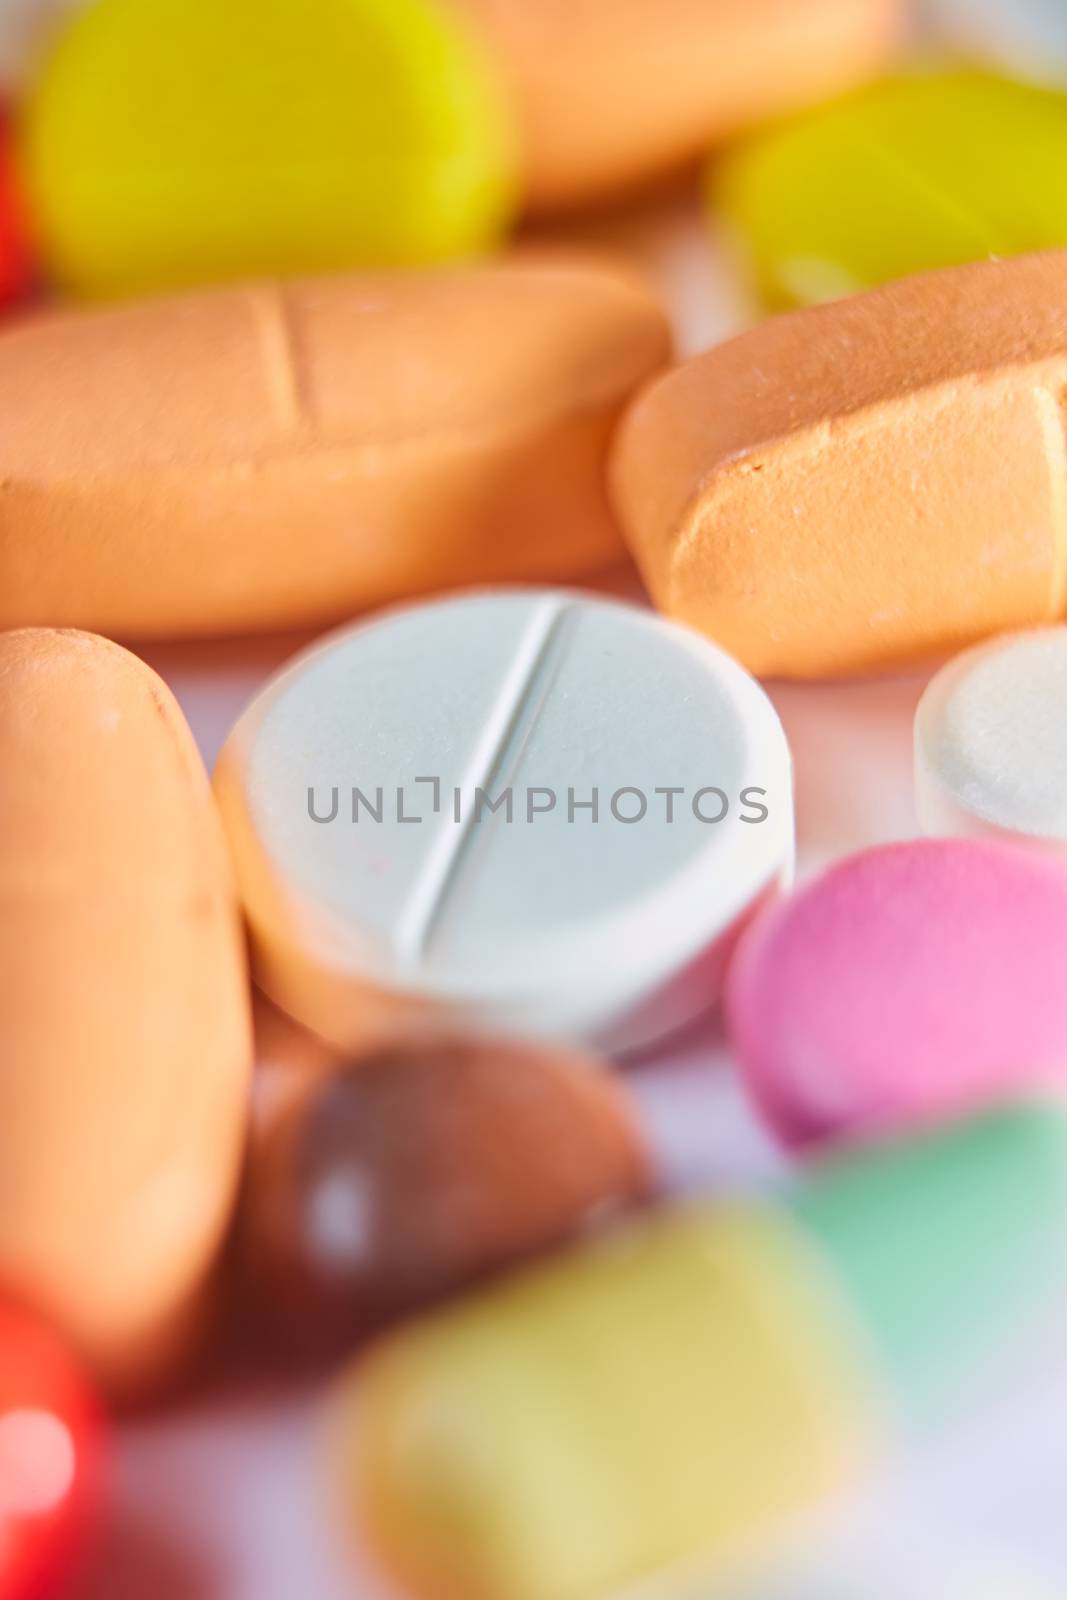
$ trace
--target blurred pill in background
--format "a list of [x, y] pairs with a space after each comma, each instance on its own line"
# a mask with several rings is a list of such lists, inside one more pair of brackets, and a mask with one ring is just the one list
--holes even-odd
[[908, 274], [987, 258], [1010, 256], [1067, 244], [1067, 201], [1061, 179], [1067, 159], [1067, 95], [977, 69], [952, 67], [895, 77], [751, 138], [709, 169], [708, 192], [714, 218], [727, 221], [758, 294], [771, 309], [838, 298]]
[[251, 1049], [246, 967], [228, 860], [203, 767], [180, 711], [163, 682], [134, 655], [97, 636], [42, 628], [0, 634], [0, 1131], [0, 1275], [6, 1285], [46, 1312], [88, 1358], [97, 1374], [124, 1399], [170, 1377], [203, 1332], [208, 1279], [230, 1220], [244, 1138]]
[[364, 274], [207, 291], [106, 309], [66, 311], [0, 333], [0, 473], [6, 486], [0, 537], [0, 625], [74, 625], [135, 638], [261, 631], [344, 617], [375, 604], [472, 582], [573, 579], [623, 559], [623, 547], [605, 495], [604, 468], [609, 439], [625, 401], [670, 358], [666, 312], [640, 273], [596, 254], [547, 250], [433, 272]]
[[235, 727], [218, 761], [215, 780], [253, 938], [258, 982], [291, 1015], [342, 1048], [356, 1048], [388, 1018], [423, 1012], [449, 1025], [589, 1042], [602, 1049], [637, 1050], [712, 1008], [739, 929], [791, 874], [793, 854], [792, 774], [786, 737], [767, 697], [734, 661], [700, 638], [638, 608], [563, 591], [532, 589], [477, 593], [394, 612], [332, 636], [299, 657], [267, 685]]
[[495, 69], [467, 23], [433, 0], [226, 0], [93, 0], [62, 28], [31, 78], [21, 104], [21, 170], [46, 268], [61, 286], [87, 294], [112, 295], [239, 278], [374, 265], [413, 265], [471, 254], [497, 242], [515, 201], [517, 180], [510, 112]]
[[10, 119], [0, 113], [0, 307], [22, 295], [31, 285], [35, 272], [32, 247], [28, 236], [24, 200], [19, 188], [13, 155]]
[[737, 129], [839, 92], [883, 69], [902, 40], [907, 7], [901, 0], [579, 0], [451, 0], [481, 31], [515, 97], [524, 157], [526, 202], [537, 212], [574, 208], [614, 194], [690, 162]]
[[1067, 628], [1058, 627], [1011, 635], [964, 653], [938, 672], [922, 696], [915, 720], [915, 778], [917, 811], [927, 833], [1005, 837], [1067, 851]]
[[943, 839], [878, 847], [841, 860], [760, 919], [742, 945], [728, 975], [727, 1024], [745, 1081], [773, 1127], [789, 1142], [851, 1140], [906, 1133], [971, 1107], [1043, 1085], [1067, 1089], [1067, 989], [1061, 972], [1067, 940], [1067, 867], [1007, 844]]
[[596, 1600], [677, 1568], [724, 1576], [738, 1560], [773, 1552], [776, 1534], [807, 1505], [846, 1487], [892, 1433], [941, 1427], [1029, 1369], [1036, 1352], [1059, 1346], [1067, 1305], [1067, 1119], [1061, 1110], [1012, 1108], [913, 1143], [871, 1152], [812, 1173], [776, 1202], [665, 1211], [388, 1336], [356, 1364], [338, 1402], [337, 1463], [353, 1518], [387, 1571], [417, 1600]]
[[943, 41], [1000, 64], [1010, 70], [1040, 78], [1067, 83], [1067, 12], [1061, 0], [922, 0], [920, 14], [932, 33]]
[[602, 1223], [649, 1195], [653, 1179], [637, 1116], [620, 1084], [591, 1058], [503, 1040], [446, 1038], [430, 1034], [389, 1045], [310, 1077], [299, 1062], [254, 1127], [240, 1231], [246, 1270], [259, 1307], [292, 1348], [314, 1356], [340, 1354], [382, 1323]]
[[95, 1393], [79, 1363], [54, 1332], [29, 1311], [0, 1296], [0, 1600], [46, 1600], [59, 1593], [76, 1568], [93, 1532], [102, 1484], [103, 1418]]

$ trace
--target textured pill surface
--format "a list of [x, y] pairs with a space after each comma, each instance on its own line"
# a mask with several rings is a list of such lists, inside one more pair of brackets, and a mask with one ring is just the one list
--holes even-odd
[[1067, 158], [1067, 95], [977, 70], [956, 68], [892, 78], [754, 137], [710, 171], [709, 194], [716, 217], [726, 216], [738, 236], [762, 299], [773, 308], [838, 298], [911, 273], [1067, 244], [1067, 208], [1058, 179]]
[[430, 0], [273, 0], [268, 9], [252, 0], [99, 0], [70, 19], [31, 85], [24, 108], [21, 163], [47, 265], [63, 286], [94, 295], [134, 293], [249, 276], [369, 266], [412, 265], [474, 253], [494, 241], [507, 215], [513, 190], [513, 143], [503, 94], [485, 54], [458, 19]]
[[634, 607], [556, 590], [493, 591], [398, 611], [325, 640], [273, 680], [245, 713], [221, 754], [215, 782], [250, 923], [260, 984], [290, 1014], [342, 1047], [358, 1048], [390, 1016], [424, 1010], [469, 1025], [633, 1048], [689, 1020], [715, 1002], [722, 967], [741, 923], [791, 870], [793, 837], [790, 757], [781, 725], [762, 691], [728, 658], [691, 632]]
[[162, 682], [133, 655], [94, 635], [27, 629], [0, 636], [0, 1117], [0, 1278], [53, 1315], [115, 1389], [132, 1389], [162, 1373], [181, 1352], [205, 1278], [228, 1220], [243, 1137], [250, 1048], [245, 968], [229, 869], [205, 774], [179, 710]]
[[428, 1038], [381, 1048], [310, 1081], [298, 1062], [298, 1083], [275, 1097], [281, 1113], [264, 1117], [254, 1133], [246, 1187], [242, 1236], [247, 1267], [261, 1304], [292, 1345], [314, 1354], [342, 1351], [379, 1324], [592, 1226], [648, 1193], [652, 1177], [641, 1134], [623, 1091], [592, 1059], [513, 1042]]
[[595, 257], [545, 252], [485, 266], [338, 278], [197, 294], [105, 310], [51, 314], [0, 334], [1, 624], [85, 625], [129, 637], [221, 633], [295, 626], [428, 590], [484, 580], [566, 579], [619, 558], [621, 545], [602, 481], [609, 436], [624, 402], [668, 360], [670, 338], [663, 310], [639, 276]]
[[7, 1299], [0, 1299], [0, 1597], [4, 1600], [46, 1600], [64, 1590], [92, 1532], [100, 1499], [104, 1434], [102, 1412], [89, 1379], [63, 1341], [33, 1313]]
[[1064, 609], [1066, 457], [1061, 397], [1067, 380], [1067, 252], [1048, 253], [927, 273], [830, 305], [782, 315], [679, 367], [646, 389], [631, 408], [612, 453], [613, 497], [630, 545], [660, 609], [704, 631], [759, 674], [809, 677], [848, 674], [927, 659], [1000, 630], [1054, 620]]
[[502, 68], [516, 100], [524, 151], [528, 200], [538, 210], [579, 205], [690, 161], [738, 128], [840, 91], [878, 70], [889, 57], [901, 31], [903, 8], [896, 0], [601, 0], [452, 0], [480, 29]]
[[727, 999], [728, 1026], [748, 1084], [776, 1131], [791, 1143], [850, 1140], [915, 1129], [973, 1107], [1042, 1086], [1062, 1084], [1067, 1070], [1067, 991], [1062, 980], [1062, 953], [1067, 932], [1067, 872], [1061, 864], [1003, 843], [957, 840], [926, 840], [877, 848], [846, 859], [809, 884], [755, 925], [731, 968]]
[[915, 777], [917, 808], [925, 830], [931, 834], [1004, 835], [1020, 840], [1033, 839], [1061, 849], [1067, 847], [1067, 630], [1060, 627], [1011, 636], [968, 651], [943, 668], [924, 692], [915, 721]]

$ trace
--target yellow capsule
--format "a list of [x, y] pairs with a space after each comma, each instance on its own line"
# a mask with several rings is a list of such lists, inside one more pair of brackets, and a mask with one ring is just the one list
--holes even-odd
[[846, 1479], [865, 1453], [874, 1426], [861, 1371], [845, 1326], [787, 1221], [753, 1210], [693, 1210], [664, 1215], [514, 1281], [415, 1327], [372, 1354], [345, 1401], [359, 1408], [359, 1428], [341, 1426], [341, 1440], [356, 1439], [356, 1452], [343, 1463], [348, 1496], [385, 1568], [420, 1600], [593, 1600], [641, 1577], [714, 1555], [729, 1564], [773, 1521]]

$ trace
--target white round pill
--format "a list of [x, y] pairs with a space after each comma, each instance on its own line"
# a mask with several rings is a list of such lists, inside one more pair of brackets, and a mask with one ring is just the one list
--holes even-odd
[[922, 826], [929, 833], [1038, 840], [1067, 847], [1067, 627], [1053, 627], [1005, 637], [963, 653], [935, 675], [919, 703], [915, 725], [915, 780], [917, 809]]
[[286, 1010], [330, 1041], [356, 1048], [400, 1009], [461, 1023], [633, 1049], [686, 1022], [715, 1001], [729, 945], [757, 904], [791, 873], [793, 854], [791, 763], [783, 730], [764, 692], [732, 659], [696, 634], [640, 608], [564, 592], [532, 589], [486, 592], [395, 611], [327, 638], [274, 679], [239, 721], [220, 758], [215, 785], [230, 838], [262, 988]]

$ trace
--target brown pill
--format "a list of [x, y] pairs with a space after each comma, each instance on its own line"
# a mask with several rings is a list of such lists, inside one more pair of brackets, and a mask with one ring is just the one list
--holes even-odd
[[906, 6], [899, 0], [453, 0], [482, 30], [513, 90], [524, 143], [528, 200], [536, 211], [573, 207], [650, 178], [692, 160], [741, 127], [827, 97], [876, 72], [889, 59], [901, 33]]
[[960, 648], [989, 633], [1059, 619], [1067, 603], [1067, 461], [1063, 413], [1067, 380], [1067, 251], [991, 261], [907, 279], [852, 299], [774, 319], [674, 370], [639, 397], [619, 433], [611, 467], [615, 502], [643, 576], [660, 608], [710, 635], [757, 674], [815, 678], [912, 663]]
[[622, 557], [622, 545], [606, 501], [604, 470], [609, 436], [625, 400], [669, 358], [669, 334], [662, 309], [639, 277], [597, 259], [550, 254], [452, 270], [327, 278], [47, 316], [0, 334], [0, 625], [64, 624], [140, 638], [293, 627], [433, 589], [491, 580], [572, 578]]
[[242, 1237], [249, 1277], [269, 1317], [290, 1344], [314, 1355], [335, 1354], [386, 1320], [447, 1294], [498, 1268], [560, 1242], [650, 1192], [650, 1162], [625, 1094], [598, 1064], [575, 1054], [522, 1043], [416, 1038], [389, 1044], [328, 1074], [315, 1072], [265, 1101], [254, 1132], [245, 1195]]
[[165, 1376], [196, 1330], [205, 1283], [230, 1216], [243, 1140], [251, 1049], [244, 954], [224, 847], [205, 773], [180, 712], [165, 685], [137, 658], [100, 637], [64, 631], [28, 630], [0, 635], [0, 1203], [0, 1280], [51, 1315], [80, 1344], [110, 1387], [125, 1394]]

